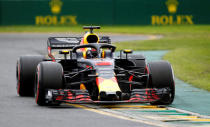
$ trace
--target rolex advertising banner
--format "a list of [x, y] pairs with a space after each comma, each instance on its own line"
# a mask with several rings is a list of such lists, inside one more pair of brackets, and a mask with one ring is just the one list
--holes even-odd
[[67, 25], [87, 24], [110, 25], [181, 25], [206, 24], [210, 24], [210, 0], [0, 0], [0, 25], [48, 25], [52, 26]]

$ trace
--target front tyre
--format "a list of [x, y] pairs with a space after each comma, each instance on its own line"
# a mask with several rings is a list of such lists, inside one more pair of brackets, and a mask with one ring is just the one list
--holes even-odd
[[35, 78], [36, 68], [39, 63], [43, 61], [44, 57], [45, 56], [22, 56], [18, 59], [17, 63], [16, 68], [17, 87], [17, 94], [20, 96], [34, 96], [34, 84]]
[[164, 94], [163, 96], [159, 96], [161, 97], [160, 100], [156, 101], [157, 102], [153, 102], [150, 104], [157, 105], [168, 105], [172, 103], [174, 99], [175, 95], [175, 86], [173, 70], [169, 62], [165, 61], [157, 61], [155, 62], [150, 62], [149, 65], [149, 72], [150, 76], [149, 80], [150, 80], [149, 86], [152, 88], [169, 88], [169, 94]]
[[49, 89], [59, 89], [63, 88], [63, 69], [61, 65], [61, 64], [53, 62], [41, 62], [37, 67], [36, 77], [35, 90], [35, 95], [36, 103], [41, 106], [49, 105], [48, 104], [45, 99], [46, 93], [46, 91]]

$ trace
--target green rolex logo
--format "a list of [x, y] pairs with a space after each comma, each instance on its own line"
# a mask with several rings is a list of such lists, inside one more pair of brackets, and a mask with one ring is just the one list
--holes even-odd
[[49, 4], [51, 8], [51, 12], [54, 14], [59, 14], [61, 10], [62, 4], [63, 4], [61, 0], [51, 0], [49, 3]]
[[168, 7], [168, 12], [172, 14], [176, 13], [177, 12], [177, 8], [178, 4], [179, 4], [177, 0], [167, 0], [166, 3], [167, 9]]

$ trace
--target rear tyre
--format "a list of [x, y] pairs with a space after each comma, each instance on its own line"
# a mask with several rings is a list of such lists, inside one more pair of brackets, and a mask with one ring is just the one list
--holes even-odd
[[22, 56], [18, 59], [16, 67], [16, 71], [17, 87], [17, 94], [20, 96], [34, 96], [34, 85], [36, 69], [37, 66], [42, 60], [43, 62], [44, 56]]
[[36, 103], [41, 106], [49, 105], [48, 104], [45, 99], [46, 93], [46, 91], [49, 89], [59, 89], [63, 88], [63, 69], [61, 65], [61, 64], [53, 62], [41, 62], [37, 67], [36, 79], [35, 86], [35, 95]]
[[156, 62], [150, 62], [149, 65], [149, 70], [150, 76], [149, 80], [150, 80], [149, 86], [152, 88], [166, 88], [166, 87], [170, 89], [170, 93], [168, 94], [163, 95], [159, 101], [153, 102], [150, 104], [157, 105], [168, 105], [172, 103], [174, 99], [175, 93], [175, 86], [173, 70], [169, 62], [163, 61], [158, 61]]

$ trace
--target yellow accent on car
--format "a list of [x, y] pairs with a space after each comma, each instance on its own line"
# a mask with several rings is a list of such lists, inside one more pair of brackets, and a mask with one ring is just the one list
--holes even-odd
[[67, 50], [63, 50], [58, 52], [60, 53], [58, 54], [69, 54], [69, 51]]
[[108, 92], [114, 92], [121, 91], [117, 82], [112, 81], [114, 80], [108, 79], [104, 79], [104, 81], [103, 82], [99, 84], [99, 94], [101, 91]]
[[83, 54], [83, 58], [87, 59], [85, 58], [87, 58], [86, 54], [86, 50], [82, 52]]
[[132, 53], [133, 51], [129, 49], [126, 49], [125, 48], [124, 53]]
[[94, 43], [98, 43], [99, 42], [99, 38], [97, 34], [88, 32], [84, 35], [84, 41], [83, 39], [84, 43], [85, 44]]
[[84, 84], [82, 84], [84, 83], [80, 84], [80, 90], [86, 90], [86, 88]]
[[102, 56], [100, 57], [105, 58], [105, 51], [103, 49], [102, 54]]
[[62, 50], [62, 52], [66, 53], [70, 53], [69, 52], [68, 50]]

